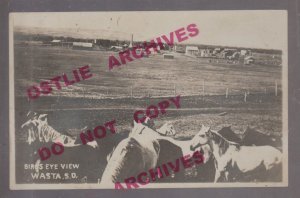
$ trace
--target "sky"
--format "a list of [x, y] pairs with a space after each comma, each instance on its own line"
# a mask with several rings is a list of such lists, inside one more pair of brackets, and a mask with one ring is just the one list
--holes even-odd
[[166, 34], [193, 23], [197, 24], [200, 31], [199, 35], [187, 40], [182, 43], [216, 45], [272, 49], [286, 49], [287, 41], [287, 11], [281, 10], [261, 10], [251, 11], [240, 10], [236, 11], [168, 11], [114, 12], [60, 12], [15, 13], [11, 14], [13, 26], [29, 29], [43, 30], [43, 32], [52, 31], [62, 32], [66, 35], [87, 38], [102, 38], [123, 39], [130, 40], [131, 34], [134, 34], [134, 40], [141, 41], [148, 41], [161, 35]]

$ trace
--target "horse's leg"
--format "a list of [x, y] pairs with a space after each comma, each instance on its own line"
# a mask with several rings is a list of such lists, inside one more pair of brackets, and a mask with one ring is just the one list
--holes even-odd
[[215, 174], [214, 183], [218, 182], [218, 181], [221, 176], [221, 171], [217, 169], [216, 168]]
[[226, 181], [228, 182], [229, 180], [229, 172], [227, 171], [224, 172], [225, 180]]

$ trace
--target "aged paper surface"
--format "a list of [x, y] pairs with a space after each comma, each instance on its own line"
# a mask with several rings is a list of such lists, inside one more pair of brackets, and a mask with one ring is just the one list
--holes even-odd
[[10, 189], [121, 189], [227, 187], [263, 187], [288, 185], [288, 164], [287, 69], [287, 11], [207, 11], [109, 12], [33, 13], [10, 13], [10, 85]]

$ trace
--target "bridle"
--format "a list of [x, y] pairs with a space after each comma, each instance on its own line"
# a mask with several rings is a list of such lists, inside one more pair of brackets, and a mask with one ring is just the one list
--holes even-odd
[[139, 133], [139, 134], [143, 134], [142, 133], [146, 127], [144, 126]]
[[192, 147], [194, 146], [190, 145], [190, 150], [192, 150], [192, 151], [199, 147], [201, 147], [205, 145], [209, 144], [209, 140], [207, 140], [206, 143], [202, 144], [199, 142], [196, 146]]

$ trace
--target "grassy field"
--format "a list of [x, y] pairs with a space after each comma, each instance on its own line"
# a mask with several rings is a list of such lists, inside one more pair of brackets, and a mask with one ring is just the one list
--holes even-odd
[[[175, 59], [167, 60], [160, 55], [155, 55], [135, 61], [110, 71], [107, 69], [108, 56], [114, 52], [75, 50], [56, 47], [31, 46], [25, 47], [15, 46], [15, 68], [17, 104], [17, 111], [20, 115], [20, 123], [25, 113], [29, 110], [43, 111], [53, 114], [53, 124], [64, 131], [70, 128], [82, 127], [77, 125], [79, 119], [84, 121], [79, 125], [92, 125], [96, 123], [84, 123], [85, 119], [89, 120], [98, 119], [98, 115], [108, 120], [112, 118], [119, 118], [121, 124], [130, 120], [136, 108], [146, 108], [148, 105], [158, 103], [162, 97], [169, 97], [174, 96], [174, 84], [176, 88], [176, 94], [183, 96], [182, 109], [175, 113], [170, 113], [163, 119], [176, 120], [178, 130], [196, 132], [199, 127], [192, 129], [188, 123], [190, 121], [196, 125], [200, 123], [206, 123], [218, 127], [225, 125], [231, 125], [241, 132], [248, 125], [263, 131], [281, 133], [281, 96], [274, 97], [274, 82], [277, 81], [280, 89], [281, 83], [281, 67], [256, 65], [247, 66], [232, 64], [208, 63], [206, 59], [193, 59], [180, 54], [175, 54]], [[91, 79], [77, 83], [47, 96], [43, 96], [30, 102], [26, 98], [26, 88], [44, 79], [49, 79], [63, 73], [70, 73], [73, 69], [90, 63], [94, 75]], [[65, 117], [73, 117], [75, 123], [70, 125], [63, 121], [60, 125], [60, 120], [65, 120], [58, 115]], [[225, 111], [232, 112], [223, 117], [217, 116], [214, 120], [213, 116]], [[250, 93], [247, 98], [247, 102], [244, 102], [244, 91]], [[225, 98], [225, 91], [227, 87], [229, 91], [229, 98]], [[205, 84], [205, 96], [202, 96], [203, 92], [203, 80]], [[131, 86], [134, 98], [130, 98]], [[182, 118], [184, 124], [177, 121]], [[122, 128], [128, 128], [129, 122]], [[137, 96], [145, 98], [135, 98]], [[185, 125], [190, 127], [181, 127]], [[96, 112], [100, 112], [92, 116]]]
[[179, 54], [175, 54], [175, 59], [163, 59], [163, 55], [154, 55], [147, 58], [136, 60], [111, 71], [108, 70], [108, 57], [115, 52], [77, 50], [55, 47], [47, 47], [37, 46], [21, 47], [15, 46], [16, 89], [16, 95], [25, 95], [27, 87], [38, 82], [43, 79], [49, 79], [55, 76], [65, 73], [69, 74], [74, 69], [90, 63], [94, 77], [88, 80], [73, 85], [60, 91], [54, 91], [53, 96], [64, 96], [94, 98], [98, 99], [103, 98], [128, 97], [132, 94], [137, 97], [148, 96], [165, 96], [174, 95], [174, 86], [177, 94], [186, 95], [196, 95], [203, 94], [203, 82], [205, 95], [224, 95], [227, 88], [229, 89], [229, 94], [242, 94], [246, 91], [255, 92], [274, 92], [274, 85], [276, 80], [280, 90], [281, 84], [281, 67], [275, 66], [270, 66], [254, 65], [246, 66], [234, 64], [214, 63], [208, 63], [208, 59], [195, 59]]
[[[202, 124], [209, 125], [212, 129], [217, 130], [230, 125], [237, 134], [242, 134], [247, 126], [267, 134], [281, 135], [282, 121], [281, 109], [282, 105], [281, 94], [281, 66], [255, 65], [245, 66], [236, 64], [216, 63], [209, 63], [207, 59], [196, 59], [187, 57], [181, 54], [175, 54], [175, 59], [169, 60], [163, 59], [162, 55], [156, 55], [141, 59], [122, 66], [108, 72], [108, 56], [114, 52], [74, 50], [56, 47], [31, 46], [25, 47], [15, 46], [15, 78], [16, 130], [17, 141], [24, 141], [25, 133], [21, 133], [20, 127], [26, 120], [26, 115], [29, 110], [49, 114], [48, 122], [52, 127], [63, 133], [75, 135], [71, 131], [78, 131], [86, 126], [91, 129], [113, 119], [117, 121], [117, 132], [126, 134], [130, 131], [134, 112], [138, 109], [144, 109], [148, 106], [177, 95], [181, 94], [181, 108], [177, 110], [173, 108], [168, 110], [166, 115], [158, 117], [155, 121], [157, 128], [168, 120], [173, 124], [177, 133], [176, 138], [190, 138], [200, 130]], [[47, 96], [43, 96], [35, 100], [29, 101], [26, 96], [26, 89], [30, 86], [37, 83], [41, 80], [48, 79], [64, 73], [68, 74], [74, 69], [90, 63], [94, 75], [91, 79], [77, 83]], [[17, 144], [17, 159], [22, 161], [20, 156], [25, 156], [23, 148]], [[274, 84], [276, 80], [279, 88], [278, 97], [274, 93]], [[225, 91], [228, 87], [229, 95], [225, 99]], [[244, 100], [244, 92], [248, 92], [246, 103]], [[203, 96], [203, 81], [205, 90]], [[95, 170], [99, 171], [96, 166]]]

